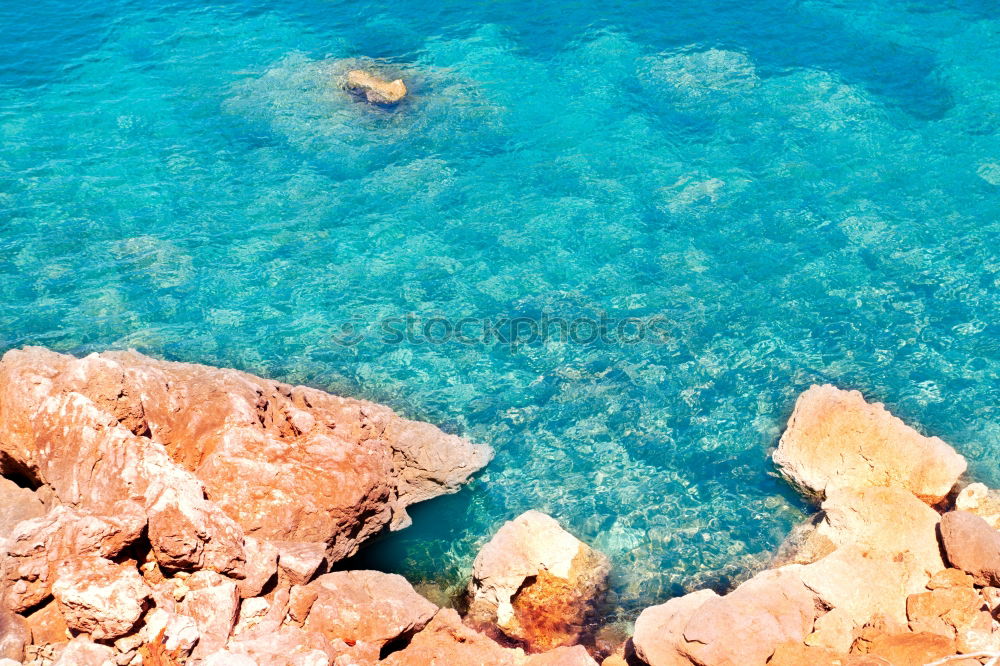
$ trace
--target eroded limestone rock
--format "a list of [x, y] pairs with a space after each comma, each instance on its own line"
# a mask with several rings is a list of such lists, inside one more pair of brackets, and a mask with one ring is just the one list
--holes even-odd
[[128, 564], [117, 564], [106, 559], [97, 557], [86, 557], [68, 561], [60, 571], [59, 577], [51, 587], [60, 611], [71, 629], [89, 634], [95, 640], [114, 639], [131, 631], [145, 610], [145, 603], [150, 595], [150, 591], [135, 567]]
[[529, 511], [504, 525], [476, 557], [473, 567], [473, 578], [469, 588], [469, 618], [479, 626], [496, 628], [509, 638], [520, 641], [531, 650], [542, 651], [561, 646], [575, 644], [587, 632], [592, 613], [604, 594], [610, 565], [606, 557], [583, 543], [561, 528], [553, 518], [536, 511]]
[[811, 387], [800, 396], [774, 456], [774, 461], [787, 479], [805, 492], [824, 497], [828, 488], [835, 486], [848, 487], [885, 486], [909, 490], [926, 503], [937, 504], [945, 498], [966, 468], [966, 460], [938, 437], [925, 437], [888, 412], [881, 403], [867, 403], [859, 392], [841, 390], [829, 385]]

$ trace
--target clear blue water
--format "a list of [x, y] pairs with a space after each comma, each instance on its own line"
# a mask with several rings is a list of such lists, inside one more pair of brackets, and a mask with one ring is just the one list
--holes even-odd
[[[614, 558], [616, 597], [623, 612], [759, 565], [807, 508], [773, 476], [768, 457], [798, 392], [817, 380], [858, 388], [961, 449], [979, 478], [998, 484], [1000, 333], [1000, 12], [987, 0], [637, 0], [629, 3], [413, 0], [388, 3], [293, 0], [286, 2], [0, 2], [0, 350], [31, 343], [75, 353], [131, 346], [156, 356], [228, 366], [373, 399], [495, 447], [498, 457], [466, 491], [413, 510], [415, 525], [369, 548], [365, 563], [406, 573], [413, 581], [459, 586], [477, 548], [501, 522], [530, 507], [545, 510]], [[535, 343], [513, 350], [502, 345], [388, 344], [375, 334], [347, 347], [332, 340], [347, 319], [373, 323], [409, 313], [487, 318], [519, 316], [665, 316], [664, 340], [634, 344]], [[407, 79], [413, 96], [396, 110], [373, 109], [346, 96], [330, 82], [351, 62], [374, 63]]]

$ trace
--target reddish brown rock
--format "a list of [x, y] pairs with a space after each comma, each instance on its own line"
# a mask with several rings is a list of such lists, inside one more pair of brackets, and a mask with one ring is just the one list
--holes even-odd
[[[139, 497], [148, 514], [150, 539], [160, 565], [172, 569], [207, 569], [242, 576], [244, 532], [260, 539], [326, 543], [328, 563], [354, 554], [361, 542], [388, 526], [399, 528], [408, 524], [406, 505], [455, 490], [488, 461], [491, 451], [427, 425], [402, 419], [386, 407], [256, 378], [239, 372], [196, 365], [157, 361], [132, 352], [114, 352], [77, 359], [36, 348], [8, 352], [0, 363], [0, 451], [40, 483], [48, 484], [61, 502], [83, 506], [100, 513], [114, 500]], [[245, 483], [248, 478], [267, 482]]]
[[114, 557], [139, 537], [145, 525], [145, 518], [141, 508], [133, 502], [123, 501], [114, 503], [112, 516], [98, 516], [60, 506], [42, 517], [20, 522], [6, 541], [0, 543], [0, 601], [7, 607], [19, 612], [35, 606], [49, 596], [52, 584], [63, 561], [81, 556]]
[[58, 607], [58, 603], [53, 599], [27, 616], [26, 621], [31, 633], [31, 643], [35, 645], [45, 645], [65, 643], [69, 641], [71, 637], [68, 627], [63, 616]]
[[414, 666], [418, 664], [438, 664], [450, 666], [598, 666], [581, 646], [558, 648], [552, 651], [527, 656], [520, 648], [512, 649], [503, 647], [485, 635], [465, 625], [454, 610], [442, 609], [434, 617], [403, 649], [391, 652], [379, 663], [385, 666]]
[[525, 666], [598, 666], [594, 660], [583, 646], [565, 646], [556, 648], [547, 652], [528, 655], [521, 663]]
[[841, 390], [829, 385], [811, 387], [800, 396], [773, 458], [784, 476], [803, 491], [823, 497], [831, 486], [847, 487], [886, 486], [908, 490], [927, 503], [936, 504], [945, 498], [966, 468], [966, 460], [937, 437], [925, 437], [892, 415], [879, 403], [867, 403], [859, 392]]
[[486, 664], [501, 666], [514, 666], [514, 651], [502, 647], [484, 635], [464, 625], [456, 612], [450, 609], [442, 609], [433, 618], [424, 629], [416, 634], [405, 649], [391, 653], [383, 661], [384, 666], [410, 666], [414, 664], [446, 664], [450, 666], [482, 666]]
[[117, 564], [100, 557], [89, 557], [68, 561], [60, 571], [59, 576], [51, 588], [60, 611], [71, 629], [89, 634], [93, 639], [100, 640], [117, 638], [131, 631], [143, 613], [150, 591], [135, 567], [127, 564]]
[[986, 586], [1000, 586], [1000, 533], [979, 516], [963, 511], [952, 511], [942, 517], [940, 528], [941, 540], [948, 560], [951, 565], [970, 574], [978, 584]]
[[495, 627], [507, 637], [521, 642], [531, 650], [543, 651], [559, 646], [576, 644], [587, 631], [595, 606], [603, 596], [610, 566], [607, 558], [563, 530], [553, 518], [536, 511], [529, 511], [504, 525], [476, 557], [473, 567], [473, 578], [469, 588], [469, 618], [479, 627]]
[[881, 657], [889, 662], [894, 666], [923, 666], [944, 657], [955, 654], [956, 648], [954, 641], [938, 634], [928, 633], [898, 633], [878, 636], [871, 641], [869, 654]]
[[273, 666], [327, 666], [337, 655], [337, 651], [322, 634], [304, 631], [294, 627], [282, 627], [281, 629], [266, 636], [242, 640], [234, 640], [229, 643], [225, 650], [214, 654], [206, 660], [209, 664], [214, 662], [228, 666], [242, 657], [251, 659], [254, 664]]
[[7, 353], [0, 362], [0, 450], [15, 461], [39, 483], [45, 483], [60, 502], [103, 516], [116, 516], [114, 509], [121, 501], [137, 499], [147, 513], [149, 538], [161, 564], [177, 568], [211, 568], [223, 571], [237, 571], [243, 563], [243, 533], [232, 520], [204, 498], [202, 483], [171, 460], [163, 446], [143, 435], [149, 430], [141, 417], [140, 395], [129, 389], [122, 366], [95, 354], [81, 360], [35, 348]]
[[953, 639], [975, 627], [984, 614], [987, 631], [990, 625], [990, 617], [985, 608], [985, 602], [976, 590], [971, 587], [953, 587], [938, 589], [908, 596], [906, 606], [910, 629], [915, 632], [937, 633]]
[[416, 593], [407, 581], [400, 576], [373, 571], [349, 571], [325, 574], [292, 595], [293, 599], [316, 595], [306, 611], [301, 603], [294, 612], [300, 617], [304, 616], [303, 629], [325, 635], [330, 640], [339, 639], [351, 644], [362, 642], [380, 648], [397, 637], [410, 635], [424, 627], [437, 612], [437, 607]]

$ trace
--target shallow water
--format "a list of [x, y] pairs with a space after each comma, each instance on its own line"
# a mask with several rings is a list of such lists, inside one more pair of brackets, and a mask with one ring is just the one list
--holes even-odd
[[[547, 511], [614, 559], [616, 597], [623, 613], [702, 584], [721, 584], [760, 564], [807, 508], [773, 474], [767, 457], [800, 390], [820, 380], [858, 389], [959, 448], [983, 480], [1000, 483], [999, 381], [1000, 15], [984, 0], [565, 2], [285, 2], [104, 2], [99, 10], [61, 0], [0, 5], [0, 350], [31, 343], [77, 353], [130, 346], [157, 356], [222, 365], [377, 400], [497, 448], [495, 462], [464, 492], [413, 509], [414, 526], [370, 548], [361, 564], [399, 571], [415, 581], [459, 587], [477, 548], [505, 520], [531, 507]], [[549, 317], [657, 321], [656, 334], [638, 343], [545, 340], [523, 344], [387, 341], [381, 324], [408, 315], [484, 320]], [[413, 95], [396, 110], [369, 108], [330, 85], [338, 73], [360, 61], [405, 76]]]

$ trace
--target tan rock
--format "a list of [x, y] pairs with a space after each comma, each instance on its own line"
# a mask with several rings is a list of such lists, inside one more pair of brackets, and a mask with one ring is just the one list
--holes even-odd
[[966, 572], [972, 576], [977, 584], [988, 586], [1000, 586], [1000, 533], [979, 516], [963, 511], [951, 511], [942, 517], [940, 528], [941, 541], [947, 558], [951, 565]]
[[114, 650], [107, 646], [93, 642], [82, 637], [77, 637], [68, 643], [53, 666], [107, 666], [113, 662]]
[[255, 597], [241, 601], [240, 609], [237, 622], [232, 634], [237, 637], [252, 629], [261, 623], [267, 615], [271, 605], [269, 601], [262, 597]]
[[959, 569], [953, 568], [947, 568], [935, 573], [927, 583], [927, 589], [932, 590], [954, 588], [970, 588], [974, 587], [974, 579], [969, 575]]
[[278, 562], [278, 547], [271, 542], [250, 537], [246, 537], [244, 545], [244, 551], [246, 555], [246, 562], [243, 568], [244, 579], [237, 580], [241, 598], [249, 598], [258, 596], [276, 575]]
[[239, 606], [239, 591], [236, 582], [212, 571], [195, 572], [187, 579], [186, 584], [190, 590], [178, 606], [178, 613], [192, 618], [197, 627], [200, 638], [191, 656], [196, 658], [205, 656], [224, 648], [236, 623]]
[[302, 592], [316, 592], [316, 597], [306, 615], [303, 626], [306, 631], [322, 634], [330, 640], [339, 639], [349, 644], [362, 642], [381, 648], [387, 643], [401, 636], [409, 635], [423, 628], [437, 612], [436, 606], [417, 594], [405, 579], [400, 576], [373, 571], [349, 571], [324, 574], [305, 587]]
[[882, 613], [877, 613], [859, 629], [854, 643], [851, 648], [851, 653], [860, 654], [867, 654], [871, 652], [872, 643], [877, 639], [883, 636], [908, 633], [907, 626], [892, 617]]
[[525, 666], [598, 666], [582, 645], [559, 647], [546, 652], [528, 655], [521, 663]]
[[150, 591], [135, 567], [127, 564], [117, 564], [101, 557], [87, 557], [68, 561], [52, 587], [52, 593], [67, 624], [73, 630], [86, 633], [96, 640], [113, 639], [128, 633], [135, 626], [145, 609], [145, 603], [150, 595]]
[[955, 509], [972, 513], [982, 518], [994, 528], [1000, 528], [1000, 492], [988, 488], [984, 483], [972, 483], [961, 490], [955, 499]]
[[859, 392], [841, 390], [829, 385], [812, 387], [800, 396], [774, 456], [775, 461], [784, 476], [803, 491], [824, 497], [829, 487], [889, 486], [908, 490], [927, 503], [936, 504], [945, 498], [966, 468], [966, 460], [937, 437], [925, 437], [892, 415], [879, 403], [867, 403]]
[[936, 532], [940, 515], [908, 491], [889, 487], [870, 487], [854, 488], [830, 487], [822, 504], [823, 516], [816, 530], [838, 547], [851, 544], [858, 546], [870, 558], [880, 558], [908, 564], [912, 578], [924, 579], [944, 568]]
[[633, 642], [638, 657], [651, 666], [689, 666], [692, 662], [684, 653], [683, 648], [686, 641], [684, 637], [684, 629], [692, 617], [707, 601], [720, 598], [713, 590], [704, 589], [669, 600], [663, 604], [644, 609], [636, 621]]
[[805, 586], [800, 578], [801, 567], [790, 566], [781, 569], [767, 570], [739, 586], [726, 596], [708, 600], [696, 610], [683, 629], [684, 643], [681, 650], [697, 663], [724, 666], [751, 666], [755, 664], [765, 664], [778, 645], [788, 642], [802, 642], [811, 631], [819, 611], [817, 597]]
[[986, 629], [989, 630], [990, 622], [989, 614], [985, 610], [985, 602], [976, 590], [970, 587], [954, 587], [937, 589], [927, 592], [911, 595], [907, 598], [906, 606], [910, 629], [915, 632], [937, 633], [953, 639], [974, 627], [982, 614], [986, 614]]
[[606, 557], [583, 543], [561, 528], [553, 518], [536, 511], [528, 511], [503, 526], [478, 554], [473, 565], [473, 577], [469, 587], [469, 618], [479, 627], [495, 627], [507, 637], [522, 642], [531, 650], [544, 651], [558, 646], [575, 644], [587, 632], [594, 609], [603, 597], [610, 565]]
[[31, 640], [31, 629], [24, 618], [10, 611], [0, 607], [0, 659], [11, 659], [20, 662], [24, 656], [24, 648]]
[[835, 608], [817, 618], [812, 631], [804, 640], [805, 645], [812, 647], [818, 647], [841, 653], [848, 653], [855, 639], [855, 632], [858, 628], [856, 620], [847, 610], [840, 608]]
[[880, 656], [888, 661], [894, 666], [923, 666], [944, 657], [955, 654], [956, 648], [954, 641], [938, 634], [928, 633], [899, 633], [879, 636], [872, 641], [869, 654]]
[[45, 507], [36, 493], [29, 489], [21, 487], [8, 479], [0, 477], [0, 535], [10, 534], [15, 526], [22, 521], [42, 517], [46, 512]]
[[362, 70], [352, 70], [347, 73], [345, 84], [346, 89], [362, 96], [371, 104], [395, 104], [402, 100], [407, 94], [407, 88], [401, 79], [387, 81], [377, 76]]
[[796, 643], [789, 643], [778, 646], [767, 666], [894, 666], [890, 662], [883, 658], [872, 655], [852, 655], [824, 648], [808, 646]]
[[914, 576], [912, 567], [904, 561], [892, 561], [877, 553], [872, 556], [854, 544], [841, 547], [818, 562], [802, 567], [800, 574], [804, 584], [815, 593], [828, 607], [837, 609], [848, 616], [856, 626], [861, 626], [876, 614], [883, 613], [904, 627], [907, 621], [905, 603], [907, 595], [924, 591], [928, 576], [924, 574]]

